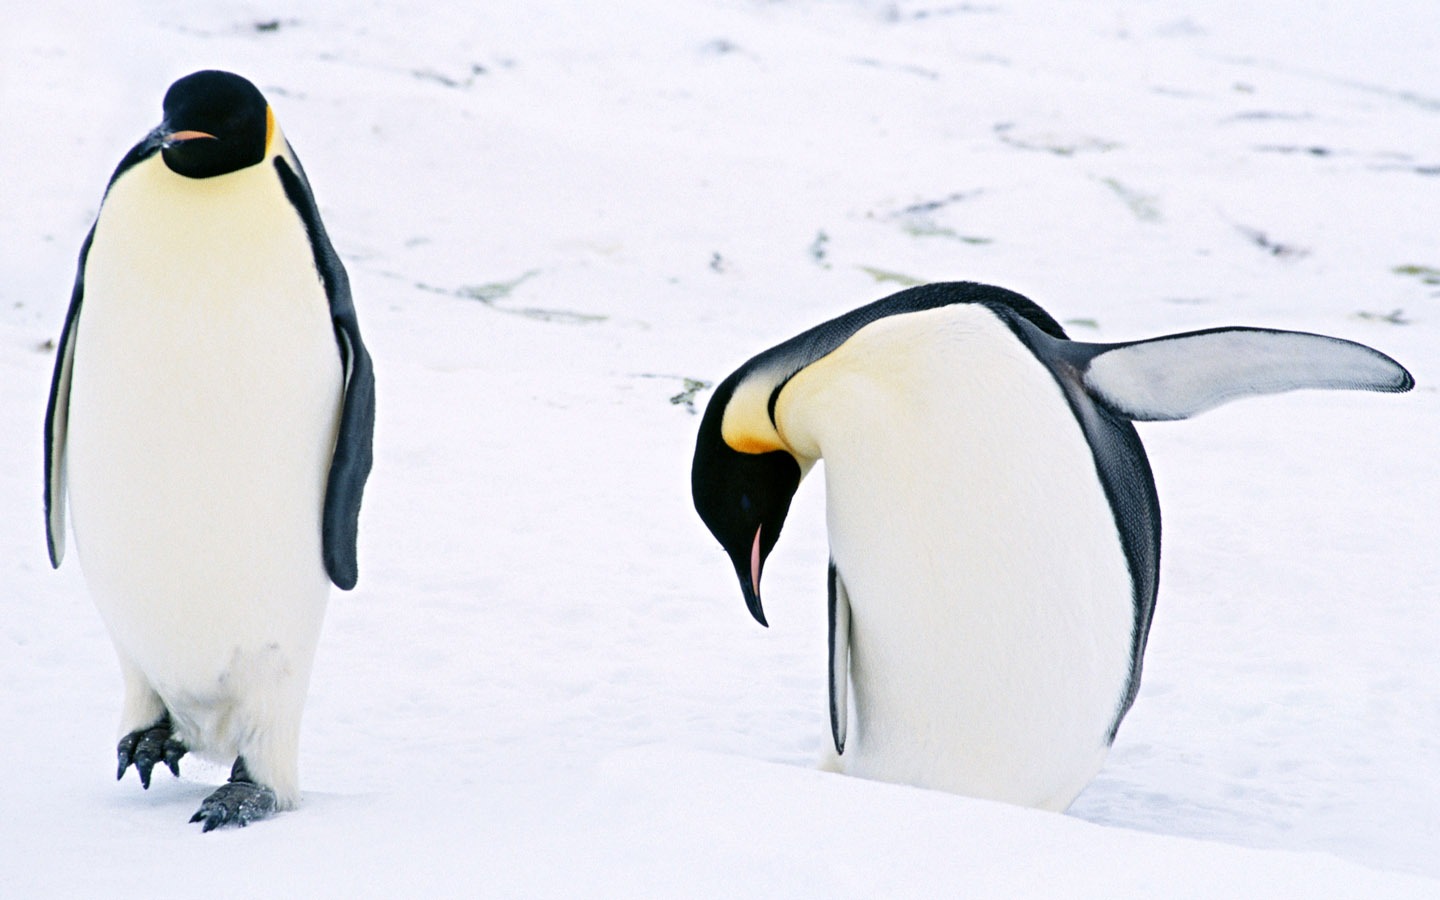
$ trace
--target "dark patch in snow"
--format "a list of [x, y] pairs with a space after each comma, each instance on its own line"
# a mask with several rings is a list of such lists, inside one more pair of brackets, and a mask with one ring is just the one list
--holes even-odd
[[1294, 113], [1265, 110], [1254, 110], [1234, 114], [1221, 120], [1221, 122], [1275, 121], [1308, 121], [1314, 117], [1309, 113]]
[[890, 3], [883, 13], [884, 20], [890, 22], [914, 21], [968, 14], [992, 14], [1001, 11], [1001, 6], [993, 4], [958, 3], [910, 10], [902, 9], [901, 3]]
[[931, 81], [939, 81], [941, 74], [933, 69], [927, 69], [922, 66], [915, 66], [902, 62], [886, 62], [880, 59], [872, 59], [867, 56], [858, 56], [849, 61], [859, 66], [868, 66], [872, 69], [882, 69], [889, 72], [903, 72], [907, 75], [918, 75]]
[[939, 80], [940, 74], [936, 71], [919, 66], [902, 63], [889, 63], [878, 59], [860, 57], [850, 60], [855, 64], [883, 70], [896, 71], [932, 80]]
[[1107, 187], [1122, 201], [1139, 221], [1152, 223], [1160, 221], [1162, 217], [1158, 203], [1158, 197], [1131, 188], [1113, 178], [1102, 178], [1101, 183]]
[[1009, 146], [1024, 150], [1045, 152], [1064, 157], [1069, 157], [1084, 153], [1100, 153], [1112, 151], [1120, 147], [1120, 143], [1090, 136], [1082, 136], [1065, 139], [1049, 134], [1038, 134], [1020, 135], [1014, 133], [1014, 122], [1001, 122], [994, 125], [993, 130], [999, 140]]
[[696, 396], [699, 392], [711, 388], [713, 383], [704, 380], [683, 376], [649, 373], [641, 373], [633, 377], [666, 380], [679, 380], [682, 385], [682, 390], [668, 398], [670, 404], [683, 407], [692, 415], [697, 414], [696, 404]]
[[984, 192], [979, 189], [975, 190], [956, 192], [935, 200], [917, 202], [899, 210], [896, 214], [901, 216], [925, 214], [937, 211], [947, 206], [978, 196]]
[[1236, 223], [1235, 228], [1254, 244], [1274, 257], [1280, 259], [1298, 259], [1308, 255], [1309, 251], [1302, 247], [1273, 240], [1263, 231]]
[[[1373, 171], [1401, 171], [1427, 176], [1440, 174], [1440, 165], [1417, 165], [1412, 162], [1413, 157], [1405, 153], [1393, 152], [1364, 154], [1371, 162], [1367, 167]], [[1343, 151], [1320, 145], [1260, 145], [1253, 148], [1259, 152], [1286, 155], [1306, 156], [1314, 158], [1347, 157], [1363, 156], [1353, 151]]]
[[831, 267], [827, 261], [829, 238], [828, 234], [823, 230], [819, 230], [809, 247], [809, 254], [816, 263], [826, 268]]
[[700, 51], [705, 54], [719, 56], [739, 55], [754, 58], [754, 54], [745, 51], [735, 42], [726, 38], [716, 38], [701, 46]]
[[432, 81], [449, 88], [462, 89], [467, 89], [473, 86], [477, 78], [488, 73], [486, 67], [478, 63], [471, 63], [467, 76], [459, 77], [452, 76], [432, 69], [422, 69], [412, 70], [411, 74], [418, 79]]
[[1397, 171], [1406, 172], [1423, 176], [1433, 176], [1440, 175], [1440, 164], [1413, 165], [1404, 163], [1389, 163], [1369, 166], [1372, 171]]
[[605, 315], [579, 312], [570, 310], [534, 307], [510, 307], [498, 305], [500, 301], [508, 297], [519, 285], [540, 274], [540, 270], [530, 270], [512, 280], [473, 285], [466, 285], [451, 289], [414, 281], [414, 287], [419, 290], [478, 302], [495, 311], [542, 321], [569, 324], [592, 324], [607, 321], [609, 317]]
[[[1397, 88], [1341, 77], [1299, 66], [1286, 65], [1267, 60], [1229, 55], [1219, 55], [1209, 57], [1225, 63], [1264, 69], [1392, 99], [1431, 112], [1440, 112], [1440, 97], [1424, 94], [1405, 88]], [[1248, 93], [1255, 93], [1253, 85], [1238, 82], [1235, 87]]]
[[1388, 313], [1379, 313], [1367, 311], [1360, 311], [1355, 314], [1356, 318], [1367, 321], [1382, 322], [1395, 325], [1406, 325], [1411, 324], [1412, 320], [1405, 318], [1403, 309], [1398, 308]]
[[1259, 152], [1282, 154], [1288, 155], [1301, 154], [1317, 157], [1328, 157], [1336, 152], [1329, 148], [1317, 145], [1306, 146], [1290, 145], [1262, 145], [1255, 148]]
[[993, 243], [993, 238], [963, 234], [950, 227], [940, 224], [933, 215], [951, 205], [979, 196], [984, 190], [976, 189], [968, 191], [958, 191], [936, 199], [917, 201], [894, 212], [879, 214], [879, 218], [898, 222], [901, 228], [907, 235], [918, 238], [941, 237], [973, 245], [983, 245]]
[[862, 265], [857, 267], [862, 271], [868, 274], [879, 284], [891, 283], [906, 287], [911, 287], [926, 284], [924, 280], [900, 273], [875, 267]]
[[1392, 272], [1399, 275], [1418, 278], [1423, 284], [1434, 286], [1440, 286], [1440, 268], [1413, 264], [1406, 264], [1393, 267]]
[[923, 216], [904, 217], [901, 221], [901, 228], [907, 234], [913, 237], [940, 237], [954, 240], [971, 245], [986, 245], [994, 242], [992, 238], [962, 234], [951, 228], [939, 224], [929, 217]]

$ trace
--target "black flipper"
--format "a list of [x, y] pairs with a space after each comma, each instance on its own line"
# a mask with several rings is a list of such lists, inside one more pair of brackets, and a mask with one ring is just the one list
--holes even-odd
[[848, 703], [848, 684], [850, 653], [850, 608], [847, 590], [832, 559], [828, 571], [829, 647], [829, 701], [832, 738], [837, 755], [843, 754], [847, 735]]
[[316, 267], [326, 292], [344, 372], [344, 395], [337, 437], [327, 482], [322, 527], [324, 564], [332, 581], [344, 591], [354, 587], [358, 579], [357, 542], [359, 513], [365, 484], [372, 465], [375, 403], [373, 365], [362, 340], [346, 272], [325, 231], [304, 172], [290, 150], [296, 165], [293, 169], [283, 154], [275, 158], [275, 167], [286, 194], [304, 224], [310, 240]]
[[45, 420], [44, 493], [48, 553], [52, 566], [58, 568], [65, 554], [65, 525], [66, 483], [65, 460], [70, 392], [77, 327], [83, 299], [85, 267], [95, 232], [93, 224], [81, 248], [72, 296], [66, 318], [58, 343]]

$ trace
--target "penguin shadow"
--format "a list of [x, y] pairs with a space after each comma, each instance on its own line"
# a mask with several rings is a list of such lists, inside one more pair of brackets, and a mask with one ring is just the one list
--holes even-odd
[[123, 821], [132, 827], [171, 830], [163, 823], [185, 824], [206, 797], [225, 781], [223, 768], [207, 763], [187, 766], [182, 761], [182, 776], [174, 777], [167, 771], [156, 771], [149, 789], [143, 789], [134, 773], [130, 772], [117, 783], [103, 787], [98, 801], [116, 821]]

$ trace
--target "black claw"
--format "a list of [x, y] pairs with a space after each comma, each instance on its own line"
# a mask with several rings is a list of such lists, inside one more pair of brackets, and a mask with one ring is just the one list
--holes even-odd
[[226, 826], [246, 827], [250, 822], [266, 818], [275, 812], [277, 801], [274, 791], [270, 788], [251, 781], [242, 759], [238, 759], [232, 770], [231, 780], [208, 796], [190, 819], [191, 823], [202, 822], [202, 833]]
[[172, 736], [166, 742], [164, 748], [164, 762], [174, 776], [179, 777], [179, 761], [188, 751], [187, 747], [177, 739]]
[[134, 764], [143, 788], [148, 789], [155, 764], [163, 761], [175, 776], [179, 776], [179, 760], [188, 750], [185, 745], [173, 736], [171, 720], [167, 712], [154, 725], [133, 731], [120, 740], [117, 746], [118, 769], [117, 780], [122, 778], [127, 768]]
[[128, 734], [120, 740], [117, 746], [118, 768], [116, 777], [119, 781], [133, 761], [134, 750], [143, 732], [138, 730]]
[[140, 779], [143, 789], [148, 790], [151, 781], [153, 768], [157, 761], [155, 742], [153, 737], [154, 731], [145, 733], [141, 740], [135, 754], [135, 767]]

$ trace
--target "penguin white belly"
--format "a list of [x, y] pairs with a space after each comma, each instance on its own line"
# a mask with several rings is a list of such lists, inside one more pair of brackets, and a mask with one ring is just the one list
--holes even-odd
[[170, 710], [177, 733], [193, 750], [224, 758], [251, 751], [257, 733], [272, 728], [281, 745], [294, 743], [328, 592], [321, 546], [321, 516], [328, 468], [335, 441], [343, 375], [327, 304], [304, 227], [286, 199], [270, 161], [221, 177], [193, 181], [171, 173], [157, 155], [126, 172], [112, 186], [100, 213], [86, 267], [84, 308], [78, 322], [70, 404], [67, 464], [74, 532], [86, 580], [125, 665], [138, 669]]
[[880, 319], [795, 377], [781, 394], [775, 411], [780, 433], [797, 453], [825, 460], [828, 529], [833, 559], [848, 590], [851, 612], [851, 670], [857, 720], [841, 764], [851, 774], [1044, 808], [1064, 809], [1100, 769], [1129, 676], [1134, 615], [1132, 583], [1110, 505], [1099, 480], [1091, 450], [1055, 379], [994, 315], [981, 306], [965, 304]]

